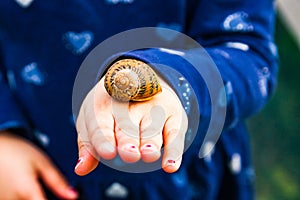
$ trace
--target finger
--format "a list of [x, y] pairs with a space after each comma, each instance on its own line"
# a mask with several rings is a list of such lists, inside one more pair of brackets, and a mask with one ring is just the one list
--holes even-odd
[[139, 129], [139, 123], [140, 121], [138, 115], [136, 114], [131, 117], [129, 112], [129, 103], [125, 103], [114, 101], [112, 108], [115, 120], [115, 130], [116, 138], [118, 146], [118, 152], [121, 158], [124, 162], [135, 162], [139, 160], [141, 156], [140, 154], [139, 147], [140, 142]]
[[37, 180], [33, 180], [28, 182], [25, 184], [30, 184], [30, 189], [26, 191], [27, 195], [26, 199], [37, 200], [46, 200], [46, 198], [43, 190], [40, 184]]
[[164, 139], [164, 153], [162, 162], [162, 166], [163, 170], [169, 173], [172, 173], [178, 170], [181, 164], [183, 151], [184, 149], [184, 143], [185, 135], [187, 128], [187, 118], [185, 114], [181, 117], [183, 118], [173, 116], [168, 119], [166, 123], [163, 131]]
[[[68, 184], [64, 177], [45, 155], [41, 154], [39, 159], [41, 162], [36, 163], [36, 167], [38, 174], [42, 181], [50, 191], [51, 191], [58, 197], [64, 199], [75, 199], [78, 197], [78, 193]], [[38, 190], [40, 186], [35, 185], [36, 189]]]
[[112, 99], [107, 93], [103, 84], [98, 83], [95, 87], [92, 92], [89, 96], [88, 100], [85, 104], [84, 116], [85, 124], [87, 131], [88, 131], [89, 139], [98, 154], [101, 157], [105, 159], [113, 159], [116, 155], [116, 145], [114, 131], [114, 119], [111, 112], [111, 103]]
[[97, 166], [98, 164], [99, 158], [96, 152], [96, 151], [92, 145], [89, 141], [84, 118], [82, 114], [80, 111], [77, 122], [78, 140], [77, 139], [78, 144], [79, 158], [75, 167], [75, 173], [78, 175], [82, 176], [87, 174], [94, 170]]
[[82, 142], [79, 140], [78, 139], [79, 158], [76, 165], [74, 170], [77, 175], [82, 176], [86, 175], [93, 171], [98, 165], [99, 161], [100, 160], [95, 157], [96, 152], [91, 143], [87, 142]]
[[161, 149], [163, 141], [162, 134], [163, 127], [166, 119], [166, 116], [164, 111], [161, 107], [157, 106], [156, 106], [151, 109], [150, 113], [146, 114], [143, 118], [140, 124], [141, 145], [140, 149], [142, 160], [145, 162], [153, 162], [159, 159], [161, 155]]
[[114, 130], [114, 119], [111, 113], [107, 112], [99, 112], [95, 115], [90, 113], [88, 113], [92, 111], [87, 111], [86, 118], [88, 123], [86, 123], [87, 130], [89, 135], [89, 139], [91, 143], [100, 157], [101, 157], [108, 160], [113, 159], [116, 155], [116, 144]]

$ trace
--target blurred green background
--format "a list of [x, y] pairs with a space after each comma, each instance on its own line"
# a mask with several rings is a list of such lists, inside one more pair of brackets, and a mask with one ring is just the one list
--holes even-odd
[[263, 111], [249, 120], [249, 127], [252, 140], [253, 154], [253, 158], [256, 171], [256, 187], [258, 200], [289, 200], [300, 199], [300, 118], [300, 93], [299, 89], [300, 81], [300, 48], [280, 16], [277, 18], [276, 33], [276, 44], [277, 42], [280, 58], [280, 65], [277, 90], [272, 98], [263, 110]]

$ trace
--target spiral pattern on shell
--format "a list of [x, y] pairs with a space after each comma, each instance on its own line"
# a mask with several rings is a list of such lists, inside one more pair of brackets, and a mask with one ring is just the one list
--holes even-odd
[[154, 71], [150, 66], [143, 62], [138, 60], [132, 59], [123, 59], [114, 63], [108, 70], [105, 76], [104, 85], [106, 89], [110, 96], [117, 100], [122, 101], [141, 101], [148, 100], [161, 91], [162, 89], [159, 83], [158, 77]]

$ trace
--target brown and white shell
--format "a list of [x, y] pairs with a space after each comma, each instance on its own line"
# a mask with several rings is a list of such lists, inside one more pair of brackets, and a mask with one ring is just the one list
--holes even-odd
[[142, 101], [151, 99], [154, 95], [162, 91], [158, 78], [156, 74], [152, 68], [147, 64], [141, 61], [133, 59], [123, 59], [114, 63], [108, 70], [105, 76], [104, 86], [109, 94], [111, 96], [115, 99], [121, 101]]

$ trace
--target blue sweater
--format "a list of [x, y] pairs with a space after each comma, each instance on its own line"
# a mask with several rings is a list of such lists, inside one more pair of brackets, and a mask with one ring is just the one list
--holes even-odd
[[[277, 56], [276, 47], [273, 42], [274, 4], [273, 0], [167, 0], [163, 1], [155, 0], [109, 0], [95, 1], [75, 0], [71, 1], [4, 0], [0, 1], [0, 130], [9, 129], [34, 141], [49, 155], [71, 182], [80, 192], [83, 199], [115, 199], [119, 198], [142, 199], [252, 199], [254, 173], [251, 163], [248, 134], [244, 122], [250, 116], [261, 110], [275, 89], [277, 72]], [[79, 177], [74, 174], [73, 170], [77, 157], [76, 133], [73, 116], [77, 111], [82, 99], [99, 75], [101, 76], [110, 62], [121, 57], [136, 58], [152, 64], [156, 71], [169, 82], [180, 98], [182, 104], [189, 116], [189, 128], [186, 139], [189, 147], [184, 155], [182, 167], [175, 174], [166, 174], [161, 170], [145, 173], [128, 173], [113, 169], [102, 164], [92, 173], [84, 177]], [[126, 51], [124, 49], [102, 52], [109, 59], [96, 66], [96, 71], [91, 74], [84, 92], [72, 93], [74, 84], [82, 83], [76, 77], [78, 70], [86, 67], [84, 60], [91, 50], [111, 36], [126, 30], [142, 27], [157, 27], [152, 35], [164, 45]], [[186, 34], [202, 46], [183, 48], [189, 45], [179, 45], [181, 33]], [[205, 73], [215, 67], [220, 76], [223, 87], [214, 87], [214, 75], [209, 79], [211, 72]], [[226, 112], [225, 118], [212, 118], [222, 111]], [[161, 67], [162, 65], [173, 68], [173, 73]], [[222, 134], [215, 133], [216, 127], [222, 127]], [[143, 41], [139, 38], [131, 38], [129, 42]], [[215, 146], [210, 140], [219, 139]], [[72, 114], [72, 96], [73, 94], [73, 110]], [[212, 151], [206, 151], [212, 146]]]

